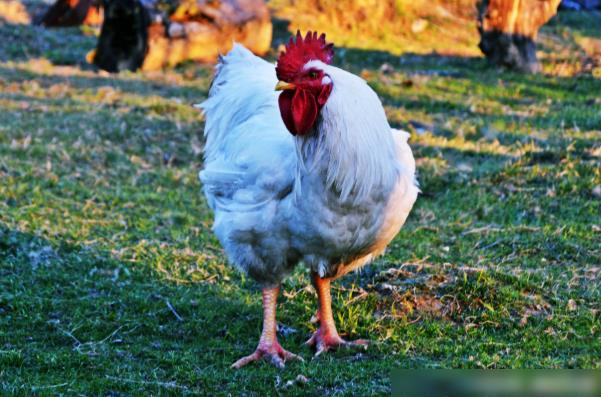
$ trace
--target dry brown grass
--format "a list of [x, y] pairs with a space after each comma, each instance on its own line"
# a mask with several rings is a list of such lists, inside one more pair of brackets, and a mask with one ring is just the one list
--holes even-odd
[[384, 50], [397, 54], [404, 52], [427, 53], [434, 52], [457, 55], [480, 55], [477, 47], [478, 37], [476, 26], [476, 0], [431, 1], [421, 0], [349, 0], [345, 1], [327, 0], [274, 0], [269, 3], [276, 16], [290, 21], [291, 31], [313, 29], [324, 31], [329, 34], [330, 39], [343, 46]]

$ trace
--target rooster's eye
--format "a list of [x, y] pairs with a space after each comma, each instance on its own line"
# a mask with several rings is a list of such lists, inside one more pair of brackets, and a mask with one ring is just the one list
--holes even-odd
[[313, 79], [317, 79], [319, 76], [319, 75], [316, 71], [313, 71], [309, 72], [309, 78]]

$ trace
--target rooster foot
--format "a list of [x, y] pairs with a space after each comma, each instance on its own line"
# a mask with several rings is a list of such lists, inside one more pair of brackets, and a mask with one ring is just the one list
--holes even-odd
[[365, 350], [369, 344], [369, 340], [360, 339], [353, 341], [347, 341], [341, 338], [337, 333], [335, 334], [328, 333], [324, 334], [321, 328], [317, 330], [305, 344], [316, 349], [315, 357], [319, 356], [323, 353], [331, 350], [335, 350], [339, 348], [359, 348]]
[[304, 361], [302, 357], [287, 351], [281, 347], [281, 346], [277, 341], [270, 345], [260, 343], [255, 352], [236, 361], [231, 367], [232, 368], [238, 369], [252, 362], [257, 361], [263, 358], [278, 368], [283, 369], [285, 366], [285, 361], [292, 360]]

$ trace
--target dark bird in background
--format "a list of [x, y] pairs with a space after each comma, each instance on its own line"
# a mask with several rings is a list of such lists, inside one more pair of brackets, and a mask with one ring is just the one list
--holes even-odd
[[124, 70], [135, 71], [142, 66], [148, 50], [148, 29], [151, 21], [149, 13], [139, 0], [103, 0], [104, 20], [96, 49], [88, 55], [88, 60], [99, 68], [112, 73], [117, 73]]

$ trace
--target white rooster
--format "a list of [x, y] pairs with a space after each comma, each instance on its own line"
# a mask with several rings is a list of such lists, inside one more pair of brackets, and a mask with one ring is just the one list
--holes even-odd
[[276, 332], [276, 302], [282, 280], [300, 263], [310, 268], [319, 300], [318, 317], [321, 325], [308, 342], [319, 353], [342, 346], [367, 344], [363, 341], [347, 342], [340, 337], [335, 326], [331, 309], [330, 281], [366, 264], [380, 254], [400, 230], [418, 195], [414, 160], [406, 132], [391, 129], [379, 98], [363, 79], [331, 65], [334, 45], [326, 43], [325, 37], [309, 31], [304, 39], [299, 32], [287, 45], [275, 66], [257, 57], [240, 45], [236, 45], [218, 64], [208, 99], [200, 105], [206, 117], [205, 164], [200, 176], [208, 202], [215, 214], [214, 229], [230, 261], [260, 283], [263, 289], [263, 331], [256, 351], [232, 364], [235, 369], [265, 357], [278, 367], [283, 367], [286, 360], [302, 358], [283, 349], [278, 342]]

